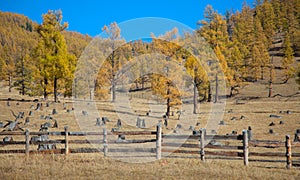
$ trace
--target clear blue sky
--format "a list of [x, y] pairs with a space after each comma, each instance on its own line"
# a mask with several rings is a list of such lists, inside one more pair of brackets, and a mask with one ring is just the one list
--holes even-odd
[[[178, 21], [194, 29], [197, 27], [196, 22], [203, 19], [203, 13], [204, 9], [209, 3], [216, 10], [223, 15], [227, 8], [235, 11], [241, 9], [242, 5], [245, 0], [233, 0], [232, 1], [224, 0], [182, 0], [178, 1], [155, 0], [148, 1], [138, 0], [113, 0], [115, 1], [108, 0], [104, 1], [98, 0], [83, 1], [71, 0], [0, 0], [0, 10], [4, 12], [12, 12], [26, 15], [31, 19], [39, 23], [42, 23], [42, 14], [47, 12], [50, 9], [54, 10], [57, 9], [61, 9], [63, 13], [63, 21], [69, 23], [69, 26], [68, 30], [75, 31], [93, 36], [101, 33], [101, 29], [103, 26], [115, 21], [119, 23], [135, 18], [148, 17], [157, 17], [166, 18]], [[246, 0], [249, 5], [252, 6], [254, 0]]]

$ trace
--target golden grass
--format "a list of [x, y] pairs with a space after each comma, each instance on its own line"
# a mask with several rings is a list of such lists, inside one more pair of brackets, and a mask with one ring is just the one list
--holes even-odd
[[61, 155], [31, 155], [29, 159], [22, 155], [1, 155], [0, 168], [1, 177], [5, 179], [90, 179], [300, 179], [300, 170], [294, 168], [287, 171], [284, 167], [271, 167], [266, 164], [261, 163], [256, 166], [252, 164], [248, 167], [244, 167], [241, 161], [231, 161], [209, 160], [206, 162], [202, 162], [198, 159], [178, 158], [169, 159], [169, 158], [149, 163], [135, 164], [130, 164], [103, 157], [99, 154], [71, 154], [67, 156]]

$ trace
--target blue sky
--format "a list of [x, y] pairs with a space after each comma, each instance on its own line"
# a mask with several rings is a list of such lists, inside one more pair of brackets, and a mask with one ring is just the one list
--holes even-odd
[[[39, 23], [42, 23], [42, 14], [47, 12], [50, 9], [54, 10], [57, 9], [61, 9], [63, 13], [63, 21], [69, 23], [69, 27], [68, 30], [75, 31], [93, 36], [100, 34], [103, 26], [115, 21], [119, 23], [136, 18], [149, 17], [155, 17], [166, 18], [174, 20], [184, 24], [194, 29], [197, 27], [196, 22], [203, 19], [203, 12], [206, 5], [210, 4], [220, 13], [224, 14], [227, 8], [235, 11], [241, 9], [242, 5], [245, 0], [239, 0], [228, 1], [224, 0], [191, 0], [177, 1], [153, 0], [149, 1], [137, 0], [116, 0], [112, 1], [106, 0], [107, 1], [95, 0], [88, 1], [66, 0], [0, 0], [0, 10], [4, 12], [12, 12], [26, 15], [31, 19]], [[246, 0], [249, 5], [252, 6], [254, 0]]]

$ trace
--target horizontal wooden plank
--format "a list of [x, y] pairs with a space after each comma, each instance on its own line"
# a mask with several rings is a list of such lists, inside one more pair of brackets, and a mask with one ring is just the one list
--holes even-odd
[[283, 144], [286, 142], [282, 141], [270, 140], [252, 140], [248, 142], [255, 143], [262, 143], [277, 144]]
[[239, 152], [223, 151], [205, 151], [205, 155], [209, 155], [220, 156], [237, 157], [243, 157], [243, 152]]
[[257, 159], [250, 159], [247, 161], [252, 162], [278, 162], [283, 163], [287, 161], [283, 160], [271, 160]]
[[21, 153], [25, 154], [25, 149], [23, 150], [0, 150], [0, 154], [6, 154], [17, 153]]
[[4, 132], [0, 132], [1, 137], [3, 135], [4, 136], [9, 135], [13, 136], [14, 135], [24, 135], [25, 137], [25, 132], [23, 131], [2, 131]]
[[168, 149], [164, 148], [160, 151], [164, 152], [175, 153], [191, 154], [200, 154], [200, 152], [195, 150], [188, 150], [174, 149]]
[[[205, 138], [207, 140], [214, 140], [212, 139], [217, 140], [242, 140], [242, 136], [240, 135], [206, 135]], [[162, 138], [171, 139], [185, 139], [194, 140], [198, 140], [200, 139], [200, 135], [162, 135]]]
[[156, 148], [108, 148], [108, 152], [113, 153], [121, 152], [125, 153], [129, 153], [142, 152], [147, 152], [154, 153], [156, 152]]
[[[135, 140], [108, 140], [107, 144], [126, 144], [137, 143], [141, 143], [156, 142], [156, 139], [152, 139], [138, 140], [139, 139]], [[68, 140], [69, 144], [103, 144], [103, 140]], [[65, 141], [61, 142], [64, 143], [64, 142]]]
[[285, 157], [285, 153], [281, 152], [249, 152], [249, 156], [258, 156], [273, 157]]
[[[114, 132], [108, 132], [107, 135], [156, 135], [156, 131], [116, 131]], [[71, 136], [93, 136], [91, 135], [98, 136], [102, 136], [103, 134], [103, 132], [68, 132], [68, 135]], [[65, 132], [30, 132], [30, 135], [61, 135], [61, 136], [65, 135]], [[2, 135], [15, 135], [13, 134], [25, 135], [24, 132], [13, 132], [11, 133], [5, 133]]]
[[68, 135], [71, 136], [102, 136], [103, 134], [103, 132], [68, 132]]
[[[234, 157], [242, 157], [243, 155], [243, 153], [242, 152], [238, 152], [222, 151], [205, 151], [205, 155], [223, 156]], [[194, 150], [190, 150], [174, 149], [164, 149], [166, 148], [162, 149], [162, 152], [180, 153], [189, 154], [200, 154], [200, 153], [199, 149], [198, 151]]]
[[56, 136], [54, 135], [60, 136], [65, 135], [65, 132], [30, 132], [29, 135], [34, 136], [47, 135], [51, 135]]
[[95, 148], [75, 148], [77, 149], [70, 148], [69, 151], [69, 153], [98, 153], [103, 152], [103, 151], [102, 147], [101, 149]]
[[243, 146], [233, 146], [221, 145], [223, 146], [215, 145], [211, 145], [209, 144], [205, 146], [205, 148], [216, 149], [221, 149], [236, 150], [242, 150], [243, 148]]
[[47, 144], [61, 144], [65, 143], [65, 140], [49, 140], [45, 141], [30, 141], [30, 144], [36, 145]]
[[6, 142], [0, 141], [0, 147], [8, 145], [12, 145], [25, 144], [25, 141], [12, 141]]
[[208, 139], [221, 140], [242, 140], [243, 138], [243, 136], [241, 135], [208, 135], [204, 137], [206, 138], [204, 139]]
[[162, 146], [180, 147], [191, 148], [198, 148], [199, 150], [199, 144], [188, 144], [174, 143], [162, 143]]
[[141, 143], [156, 142], [156, 139], [148, 139], [144, 140], [123, 140], [109, 141], [108, 144], [128, 144]]
[[156, 131], [113, 131], [115, 132], [108, 133], [109, 136], [109, 134], [118, 135], [156, 135]]
[[[198, 148], [199, 150], [199, 144], [189, 144], [183, 143], [185, 144], [177, 143], [162, 143], [162, 146], [180, 147], [189, 148]], [[206, 148], [217, 149], [227, 149], [238, 150], [242, 150], [243, 148], [243, 146], [227, 146], [223, 145], [225, 146], [212, 145], [208, 144], [204, 147]]]
[[65, 149], [54, 149], [50, 150], [42, 150], [38, 151], [38, 150], [31, 151], [28, 153], [33, 154], [63, 154], [65, 151]]

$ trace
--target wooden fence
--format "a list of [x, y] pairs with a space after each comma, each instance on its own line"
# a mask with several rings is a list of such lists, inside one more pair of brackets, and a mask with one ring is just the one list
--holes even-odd
[[[20, 140], [4, 141], [0, 142], [0, 153], [23, 153], [27, 155], [38, 153], [59, 153], [63, 154], [74, 153], [82, 153], [103, 152], [106, 157], [108, 153], [137, 152], [145, 152], [152, 153], [157, 159], [161, 159], [162, 155], [167, 154], [193, 155], [204, 161], [208, 158], [215, 158], [238, 159], [243, 160], [245, 166], [249, 165], [249, 161], [266, 162], [279, 162], [286, 163], [287, 168], [292, 168], [292, 158], [300, 158], [300, 153], [292, 153], [292, 148], [300, 148], [300, 142], [291, 142], [290, 136], [287, 135], [285, 141], [252, 140], [251, 137], [252, 132], [248, 130], [244, 130], [241, 135], [207, 135], [205, 129], [200, 129], [198, 133], [194, 135], [166, 134], [162, 133], [161, 125], [158, 125], [156, 131], [121, 131], [109, 132], [104, 127], [102, 132], [70, 132], [66, 126], [64, 132], [30, 132], [27, 130], [24, 132], [14, 132], [8, 131], [4, 132], [0, 132], [0, 136], [10, 136], [14, 137], [18, 136], [25, 137], [25, 140]], [[113, 148], [113, 145], [126, 144], [145, 144], [148, 143], [154, 143], [152, 148]], [[46, 145], [48, 144], [61, 145], [61, 148], [42, 150], [32, 150], [31, 146], [38, 145]], [[38, 137], [43, 135], [60, 137], [62, 139], [49, 139], [41, 141], [32, 139], [32, 137]], [[23, 145], [24, 149], [5, 149], [4, 147], [13, 145]], [[100, 148], [80, 147], [85, 144], [97, 144], [103, 146]], [[75, 139], [69, 138], [76, 136], [85, 136], [85, 139]], [[87, 136], [94, 136], [93, 140], [88, 140]], [[73, 144], [80, 146], [75, 148], [69, 148]], [[293, 161], [294, 165], [299, 165], [299, 161]], [[266, 159], [274, 156], [277, 159]], [[124, 140], [124, 136], [132, 138]], [[278, 160], [278, 157], [284, 158], [284, 160]], [[270, 148], [274, 151], [268, 152]], [[256, 160], [255, 157], [261, 157]], [[184, 140], [183, 144], [180, 140]]]

